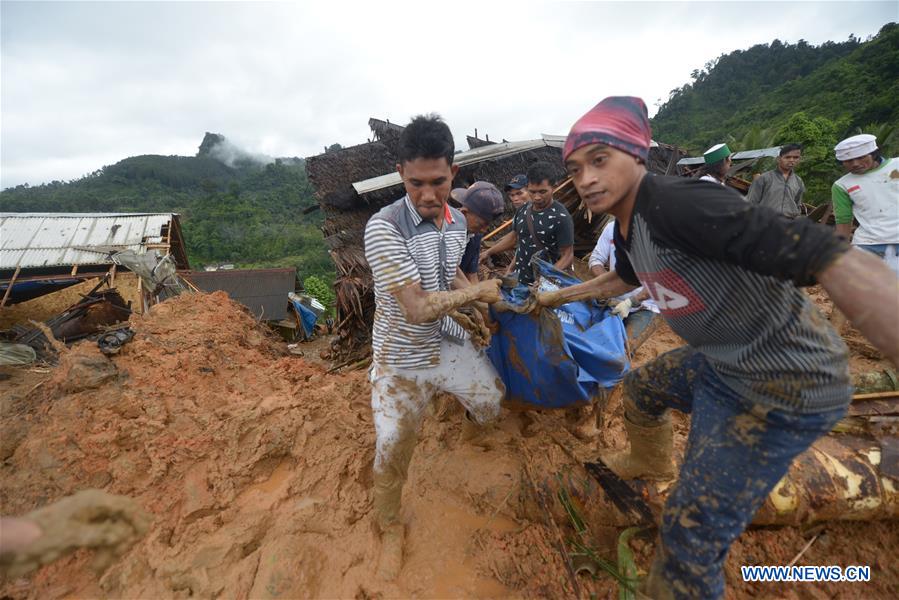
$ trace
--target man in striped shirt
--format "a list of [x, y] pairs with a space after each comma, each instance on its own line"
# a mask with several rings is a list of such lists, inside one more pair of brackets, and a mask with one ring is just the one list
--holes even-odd
[[653, 176], [645, 168], [651, 136], [645, 104], [636, 97], [612, 97], [604, 100], [572, 126], [562, 156], [581, 198], [595, 215], [606, 211], [615, 217], [616, 269], [588, 282], [538, 296], [540, 304], [553, 307], [568, 301], [617, 296], [643, 284], [673, 330], [689, 343], [629, 373], [624, 382], [624, 417], [631, 450], [602, 456], [611, 469], [625, 478], [670, 478], [675, 475], [670, 407], [693, 414], [682, 469], [665, 505], [655, 560], [644, 588], [651, 598], [722, 598], [724, 593], [723, 563], [731, 543], [740, 535], [795, 457], [828, 432], [844, 414], [851, 397], [846, 346], [798, 286], [820, 283], [857, 328], [895, 364], [899, 364], [899, 330], [894, 323], [899, 310], [899, 281], [881, 261], [867, 252], [852, 249], [829, 229], [805, 219], [789, 219], [768, 208], [745, 202], [735, 191], [684, 178]]
[[453, 165], [454, 143], [449, 127], [435, 115], [416, 117], [401, 133], [397, 166], [407, 194], [378, 212], [367, 223], [364, 240], [366, 258], [373, 273], [376, 307], [372, 337], [373, 364], [371, 372], [373, 417], [376, 431], [376, 453], [374, 463], [374, 506], [382, 543], [378, 574], [385, 580], [395, 579], [401, 569], [404, 529], [399, 518], [401, 496], [423, 411], [438, 392], [452, 393], [465, 406], [468, 432], [474, 427], [470, 419], [483, 426], [498, 417], [505, 389], [484, 352], [475, 348], [462, 327], [448, 314], [475, 302], [493, 303], [500, 299], [498, 279], [471, 284], [458, 268], [467, 242], [466, 220], [462, 213], [447, 204], [457, 166]]

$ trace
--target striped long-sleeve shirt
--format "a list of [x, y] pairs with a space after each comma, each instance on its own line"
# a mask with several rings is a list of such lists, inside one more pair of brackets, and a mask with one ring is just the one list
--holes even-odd
[[422, 220], [407, 195], [382, 209], [370, 218], [366, 226], [364, 241], [366, 259], [371, 268], [374, 280], [376, 307], [372, 335], [373, 359], [377, 363], [404, 368], [424, 368], [435, 366], [439, 361], [441, 337], [446, 336], [458, 340], [467, 340], [467, 334], [456, 322], [449, 318], [421, 324], [408, 323], [393, 293], [409, 284], [420, 283], [423, 291], [432, 292], [449, 290], [467, 243], [466, 221], [462, 213], [451, 207], [447, 207], [448, 216], [439, 230], [431, 220]]
[[806, 219], [790, 220], [767, 208], [747, 203], [735, 191], [696, 180], [648, 175], [642, 180], [633, 211], [627, 240], [622, 238], [618, 221], [615, 227], [616, 273], [631, 285], [644, 285], [675, 332], [703, 354], [726, 383], [748, 400], [777, 408], [811, 413], [828, 411], [848, 403], [851, 393], [848, 371], [848, 349], [798, 286], [814, 284], [816, 275], [849, 248], [827, 228]]

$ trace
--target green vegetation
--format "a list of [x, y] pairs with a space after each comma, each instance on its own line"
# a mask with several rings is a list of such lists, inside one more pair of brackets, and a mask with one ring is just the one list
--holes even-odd
[[334, 278], [334, 268], [326, 249], [320, 229], [321, 213], [302, 214], [304, 210], [314, 205], [315, 200], [301, 159], [278, 159], [265, 165], [248, 155], [238, 155], [232, 168], [209, 153], [211, 143], [225, 139], [208, 133], [197, 157], [144, 155], [128, 158], [74, 181], [52, 183], [33, 187], [23, 185], [0, 192], [0, 210], [14, 212], [176, 212], [181, 214], [185, 240], [192, 268], [200, 268], [205, 264], [232, 263], [242, 267], [297, 267], [301, 276], [318, 275], [328, 282]]
[[333, 317], [335, 313], [335, 306], [336, 298], [332, 282], [315, 275], [311, 275], [306, 277], [303, 283], [305, 292], [316, 299], [327, 308], [327, 315]]
[[721, 56], [692, 74], [692, 82], [674, 90], [652, 121], [654, 137], [658, 140], [679, 145], [697, 155], [715, 143], [726, 142], [736, 151], [797, 141], [806, 145], [803, 162], [797, 170], [809, 189], [806, 199], [815, 203], [828, 199], [831, 184], [842, 172], [834, 160], [832, 148], [843, 137], [863, 132], [875, 134], [886, 155], [893, 156], [899, 148], [899, 131], [894, 125], [899, 119], [899, 25], [891, 23], [884, 26], [876, 36], [865, 43], [854, 37], [842, 43], [828, 42], [816, 47], [801, 40], [796, 44], [784, 44], [778, 40]]

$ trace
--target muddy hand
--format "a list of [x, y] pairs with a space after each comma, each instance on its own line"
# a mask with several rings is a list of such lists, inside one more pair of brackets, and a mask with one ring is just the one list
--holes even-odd
[[501, 299], [500, 288], [501, 283], [499, 279], [488, 279], [475, 285], [478, 300], [490, 304], [497, 302]]
[[98, 569], [106, 568], [116, 557], [122, 554], [147, 532], [152, 519], [130, 498], [112, 495], [99, 490], [85, 490], [28, 514], [25, 518], [40, 527], [41, 536], [20, 550], [0, 557], [0, 569], [13, 577], [17, 577], [75, 551], [80, 548], [91, 548], [96, 550], [93, 566]]
[[481, 314], [476, 310], [464, 313], [458, 310], [454, 310], [447, 315], [453, 319], [466, 331], [470, 334], [471, 339], [475, 346], [479, 348], [489, 345], [490, 339], [490, 332], [484, 323]]

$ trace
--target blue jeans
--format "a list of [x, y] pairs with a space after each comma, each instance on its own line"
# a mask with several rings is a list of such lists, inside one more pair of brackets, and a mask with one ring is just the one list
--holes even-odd
[[634, 416], [643, 421], [661, 418], [670, 407], [693, 415], [683, 464], [678, 480], [667, 500], [662, 519], [661, 544], [656, 557], [662, 563], [662, 575], [671, 587], [675, 598], [705, 599], [724, 597], [723, 564], [731, 544], [744, 530], [771, 490], [785, 474], [794, 458], [805, 450], [819, 437], [829, 432], [846, 411], [845, 407], [820, 414], [803, 414], [776, 409], [744, 400], [722, 382], [704, 355], [687, 346], [669, 352], [627, 375], [624, 382], [629, 411], [635, 409], [641, 414]]

